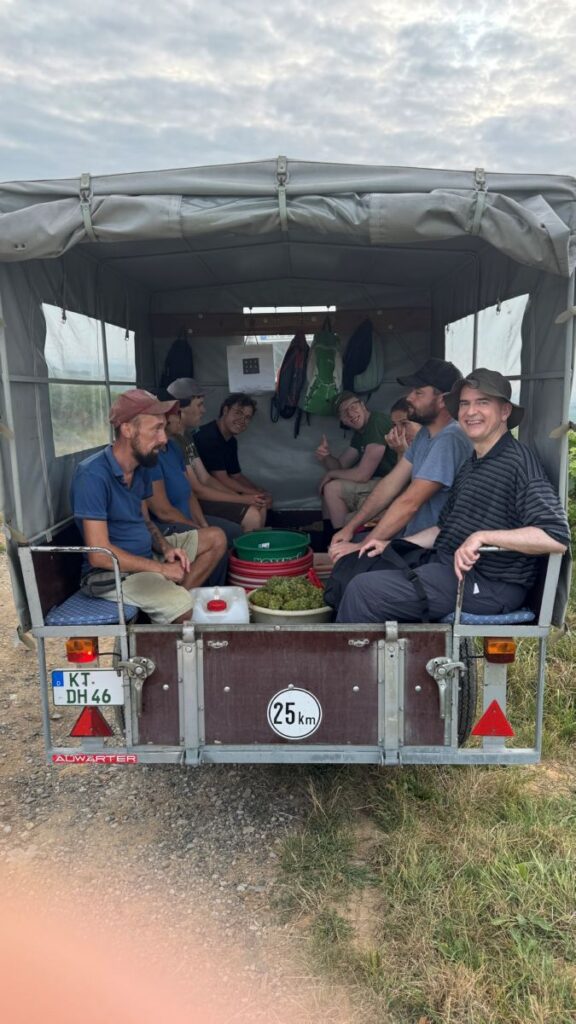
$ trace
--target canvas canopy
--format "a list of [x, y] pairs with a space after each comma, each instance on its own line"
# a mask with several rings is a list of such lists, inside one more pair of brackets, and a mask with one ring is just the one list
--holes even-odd
[[[137, 382], [145, 387], [157, 384], [164, 354], [174, 335], [161, 329], [162, 317], [231, 312], [259, 306], [336, 306], [341, 309], [377, 311], [385, 324], [387, 310], [400, 307], [429, 313], [429, 327], [400, 333], [384, 330], [385, 381], [371, 400], [373, 408], [386, 408], [398, 395], [397, 375], [410, 370], [430, 354], [445, 353], [445, 325], [516, 296], [530, 296], [522, 330], [522, 350], [516, 361], [505, 351], [501, 367], [520, 380], [520, 399], [528, 410], [521, 436], [537, 448], [557, 486], [566, 487], [566, 441], [548, 437], [551, 430], [567, 420], [573, 357], [574, 266], [576, 262], [576, 180], [568, 177], [310, 163], [283, 158], [242, 164], [0, 185], [0, 343], [3, 421], [14, 435], [1, 445], [6, 521], [29, 539], [67, 516], [69, 481], [82, 452], [59, 456], [53, 446], [44, 303], [85, 315], [135, 332]], [[342, 448], [346, 442], [335, 422], [320, 422], [294, 442], [290, 422], [270, 426], [264, 401], [241, 454], [247, 475], [266, 481], [281, 508], [318, 507], [318, 468], [311, 453], [322, 430]], [[226, 346], [245, 342], [243, 337], [204, 338], [199, 324], [192, 337], [196, 375], [208, 388], [208, 414], [214, 416], [227, 389]], [[482, 365], [482, 345], [474, 347], [475, 365]]]

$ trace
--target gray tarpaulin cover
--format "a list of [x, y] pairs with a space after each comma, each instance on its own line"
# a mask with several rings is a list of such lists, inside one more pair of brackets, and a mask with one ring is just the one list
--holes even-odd
[[[571, 375], [573, 319], [557, 324], [555, 319], [575, 305], [573, 272], [576, 261], [576, 180], [571, 177], [313, 163], [282, 158], [252, 163], [47, 181], [14, 182], [0, 185], [0, 313], [4, 326], [2, 346], [2, 413], [15, 438], [1, 443], [5, 519], [30, 538], [68, 514], [68, 486], [75, 464], [83, 454], [56, 457], [52, 446], [42, 303], [53, 304], [136, 331], [138, 383], [154, 385], [170, 337], [151, 337], [150, 314], [238, 311], [241, 307], [334, 304], [347, 309], [425, 308], [430, 312], [433, 330], [383, 338], [386, 366], [385, 383], [371, 399], [371, 407], [385, 409], [398, 394], [397, 374], [413, 368], [429, 353], [443, 354], [445, 324], [515, 296], [531, 295], [522, 331], [522, 400], [528, 409], [522, 436], [537, 448], [553, 480], [564, 488], [565, 443], [548, 437], [567, 413], [563, 381]], [[263, 398], [258, 416], [241, 446], [243, 467], [252, 476], [264, 475], [281, 507], [318, 507], [318, 466], [312, 455], [320, 431], [327, 430], [336, 448], [347, 444], [335, 421], [317, 421], [294, 442], [289, 422], [271, 428]], [[227, 386], [225, 347], [240, 340], [193, 337], [198, 376], [209, 385], [208, 414], [214, 415]]]

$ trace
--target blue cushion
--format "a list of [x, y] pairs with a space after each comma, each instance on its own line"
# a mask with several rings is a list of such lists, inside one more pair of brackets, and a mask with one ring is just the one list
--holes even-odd
[[[534, 612], [526, 608], [522, 608], [515, 611], [503, 614], [487, 615], [479, 615], [462, 612], [460, 621], [462, 625], [518, 625], [532, 622], [535, 618]], [[454, 613], [450, 613], [441, 619], [440, 622], [452, 624], [454, 621]]]
[[[65, 626], [82, 625], [93, 626], [119, 624], [118, 604], [101, 598], [90, 597], [79, 591], [72, 595], [60, 605], [51, 609], [44, 620], [47, 626]], [[125, 620], [128, 621], [135, 617], [138, 611], [137, 607], [124, 603]]]

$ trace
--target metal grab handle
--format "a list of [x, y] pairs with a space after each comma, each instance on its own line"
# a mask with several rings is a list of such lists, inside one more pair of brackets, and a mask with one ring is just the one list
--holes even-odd
[[103, 553], [110, 557], [112, 561], [112, 567], [114, 574], [118, 608], [119, 623], [122, 627], [126, 625], [124, 611], [121, 573], [118, 557], [110, 550], [104, 547], [94, 546], [67, 546], [45, 545], [40, 546], [30, 545], [29, 550], [33, 552], [64, 553], [79, 553], [98, 552]]
[[[458, 581], [455, 610], [454, 615], [454, 627], [456, 627], [460, 624], [464, 594], [466, 574], [463, 579]], [[500, 552], [507, 549], [495, 546], [484, 546], [479, 549], [479, 554]]]

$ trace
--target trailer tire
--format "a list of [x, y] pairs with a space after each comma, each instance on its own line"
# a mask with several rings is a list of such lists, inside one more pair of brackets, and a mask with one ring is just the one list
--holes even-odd
[[469, 737], [474, 723], [476, 712], [478, 684], [478, 677], [477, 658], [475, 654], [473, 638], [463, 638], [460, 643], [460, 660], [467, 666], [460, 674], [458, 693], [458, 745], [462, 746]]

